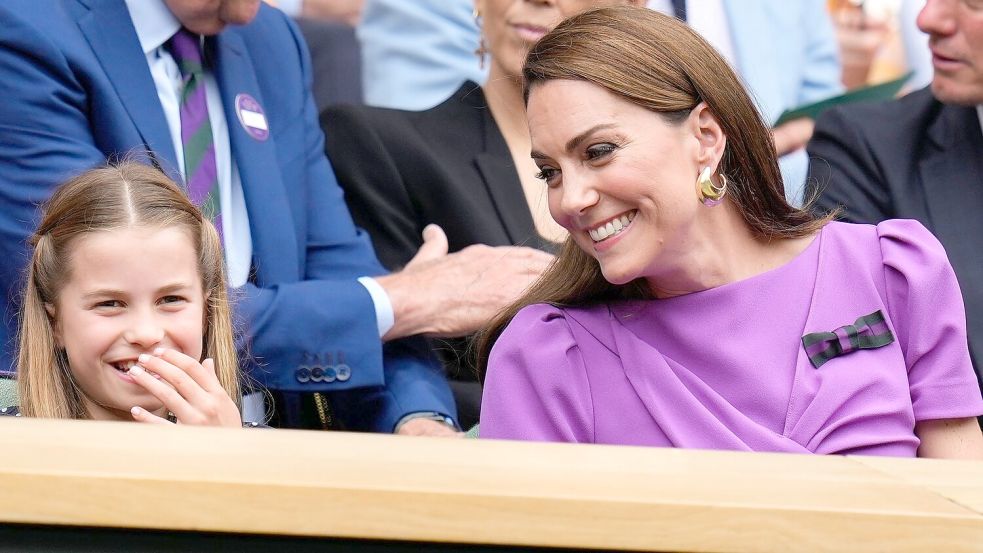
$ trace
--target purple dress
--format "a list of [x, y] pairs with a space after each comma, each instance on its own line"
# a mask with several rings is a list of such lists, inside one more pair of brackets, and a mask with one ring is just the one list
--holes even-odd
[[983, 413], [983, 402], [968, 352], [964, 309], [956, 280], [940, 242], [916, 221], [893, 220], [876, 226], [829, 223], [806, 249], [786, 265], [745, 280], [674, 298], [570, 308], [537, 304], [519, 311], [491, 351], [482, 404], [480, 437], [487, 438], [640, 445], [736, 450], [915, 456], [919, 442], [913, 427], [920, 420], [972, 417]]

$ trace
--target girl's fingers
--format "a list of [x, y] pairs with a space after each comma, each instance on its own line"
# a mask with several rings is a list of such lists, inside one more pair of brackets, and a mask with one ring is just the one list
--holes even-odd
[[134, 405], [130, 411], [135, 421], [150, 424], [162, 424], [166, 425], [173, 423], [140, 407]]
[[[135, 382], [141, 386], [163, 403], [165, 407], [180, 419], [193, 416], [193, 409], [189, 403], [178, 390], [167, 385], [148, 374], [146, 369], [139, 365], [134, 365], [128, 372]], [[182, 372], [178, 369], [173, 367], [167, 368], [156, 366], [151, 369], [167, 381], [168, 377], [165, 373]], [[186, 381], [191, 379], [185, 375]]]
[[[186, 360], [178, 357], [184, 355], [174, 351], [174, 355], [170, 355], [167, 360], [162, 356], [143, 354], [138, 357], [138, 363], [144, 369], [160, 376], [162, 380], [173, 387], [187, 402], [194, 403], [202, 401], [208, 394], [193, 376], [188, 373]], [[178, 366], [168, 360], [174, 359], [182, 362], [183, 366]], [[200, 366], [197, 371], [201, 379], [200, 374], [205, 372]], [[192, 360], [194, 364], [198, 362]], [[185, 356], [186, 359], [192, 359]]]
[[198, 384], [199, 387], [209, 392], [213, 392], [223, 390], [215, 375], [214, 364], [210, 369], [206, 368], [195, 359], [183, 353], [173, 349], [163, 348], [158, 348], [154, 350], [154, 356], [159, 358], [179, 368]]

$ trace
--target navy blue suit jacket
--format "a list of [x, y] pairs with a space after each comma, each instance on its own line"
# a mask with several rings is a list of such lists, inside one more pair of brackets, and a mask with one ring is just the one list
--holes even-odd
[[[232, 155], [240, 172], [253, 242], [253, 279], [237, 293], [237, 313], [243, 321], [252, 362], [251, 376], [268, 387], [289, 392], [359, 390], [357, 401], [345, 404], [352, 411], [348, 426], [390, 432], [400, 416], [414, 411], [434, 411], [454, 416], [453, 402], [445, 380], [430, 355], [414, 341], [401, 341], [381, 346], [371, 298], [356, 278], [384, 273], [365, 234], [354, 226], [325, 153], [312, 97], [309, 54], [295, 25], [280, 12], [263, 4], [255, 21], [243, 27], [230, 27], [206, 42], [228, 121]], [[37, 222], [37, 208], [64, 179], [116, 156], [149, 150], [156, 164], [176, 177], [174, 148], [148, 65], [123, 0], [5, 0], [0, 6], [0, 189], [0, 215], [0, 282], [11, 300], [17, 295], [28, 253], [26, 239]], [[233, 100], [240, 93], [249, 94], [263, 106], [271, 132], [268, 140], [255, 140], [238, 123]], [[11, 366], [16, 315], [8, 307], [0, 337], [6, 344], [0, 370]], [[343, 364], [352, 368], [347, 381], [310, 374], [310, 367]]]

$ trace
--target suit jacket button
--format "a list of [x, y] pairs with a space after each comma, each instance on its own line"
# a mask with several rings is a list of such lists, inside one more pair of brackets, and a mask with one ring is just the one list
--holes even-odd
[[350, 367], [346, 364], [342, 363], [335, 366], [335, 370], [337, 374], [338, 381], [343, 382], [347, 381], [350, 379], [352, 371]]
[[336, 381], [336, 370], [334, 365], [330, 365], [325, 367], [325, 372], [324, 381], [329, 383]]
[[311, 378], [311, 371], [307, 366], [302, 366], [295, 371], [295, 377], [298, 382], [303, 383], [308, 383]]

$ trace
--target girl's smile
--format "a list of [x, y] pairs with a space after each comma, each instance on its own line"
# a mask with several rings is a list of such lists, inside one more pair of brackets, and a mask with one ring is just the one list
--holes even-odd
[[66, 353], [73, 378], [82, 392], [84, 402], [92, 418], [131, 420], [130, 407], [137, 405], [151, 412], [161, 412], [161, 402], [135, 382], [129, 371], [137, 362], [139, 354], [148, 353], [159, 347], [171, 348], [201, 360], [205, 305], [195, 249], [187, 232], [179, 227], [131, 227], [123, 229], [87, 233], [75, 241], [68, 278], [54, 306], [49, 306], [49, 313], [53, 316], [56, 340]]

